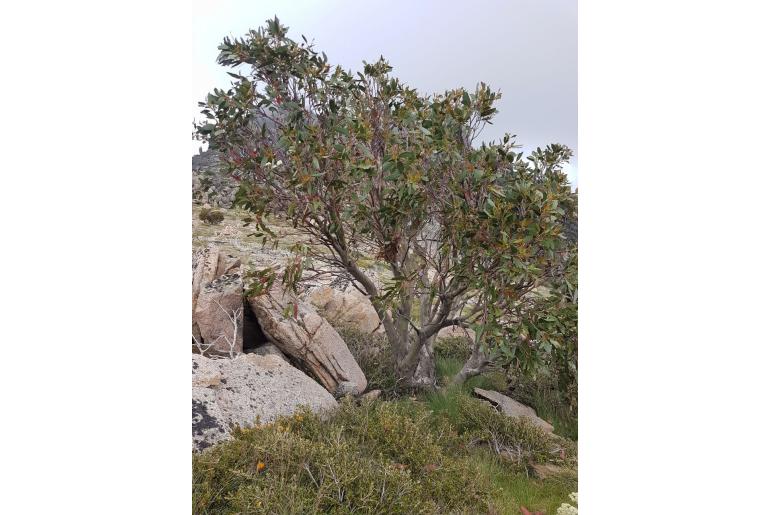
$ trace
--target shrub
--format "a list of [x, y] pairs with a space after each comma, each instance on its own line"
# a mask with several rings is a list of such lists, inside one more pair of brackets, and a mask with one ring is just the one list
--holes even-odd
[[[431, 404], [406, 398], [395, 401], [363, 401], [359, 406], [352, 399], [344, 399], [336, 411], [324, 419], [305, 409], [268, 425], [233, 430], [233, 438], [193, 456], [193, 513], [409, 513], [502, 513], [525, 502], [530, 508], [547, 506], [551, 514], [576, 486], [574, 480], [534, 482], [522, 473], [526, 461], [564, 463], [560, 453], [553, 454], [555, 443], [539, 429], [526, 422], [509, 419], [481, 401], [472, 398], [458, 387], [447, 402], [455, 405], [453, 416]], [[505, 458], [507, 449], [516, 450], [520, 463]], [[574, 448], [567, 447], [566, 465], [574, 463]]]
[[367, 378], [369, 389], [381, 389], [385, 397], [393, 398], [398, 390], [398, 381], [393, 366], [392, 350], [384, 336], [379, 334], [365, 334], [356, 328], [344, 325], [334, 326], [343, 339]]
[[307, 411], [282, 419], [271, 425], [234, 431], [234, 438], [193, 457], [193, 504], [195, 513], [482, 513], [489, 511], [491, 484], [475, 463], [462, 453], [446, 452], [445, 445], [458, 445], [454, 437], [433, 431], [424, 408], [397, 403], [367, 402], [357, 408], [351, 400], [346, 400], [329, 420], [325, 421]]
[[461, 367], [471, 354], [472, 347], [467, 338], [461, 337], [448, 337], [437, 339], [434, 343], [434, 352], [437, 358], [450, 358], [459, 361]]
[[210, 225], [215, 225], [221, 223], [224, 219], [224, 214], [220, 211], [205, 208], [200, 211], [199, 218], [203, 222]]

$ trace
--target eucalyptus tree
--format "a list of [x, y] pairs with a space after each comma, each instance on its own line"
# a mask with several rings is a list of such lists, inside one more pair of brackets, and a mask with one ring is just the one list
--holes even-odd
[[[266, 221], [271, 215], [285, 219], [308, 238], [284, 269], [283, 282], [296, 290], [297, 283], [312, 272], [344, 277], [371, 300], [392, 348], [396, 373], [406, 384], [424, 386], [435, 384], [434, 339], [441, 329], [452, 326], [474, 329], [473, 352], [454, 381], [460, 382], [482, 371], [495, 359], [528, 360], [533, 346], [540, 350], [544, 342], [527, 322], [542, 314], [543, 303], [560, 295], [558, 286], [572, 249], [563, 235], [563, 219], [573, 216], [577, 203], [561, 167], [571, 157], [571, 150], [555, 143], [524, 157], [508, 134], [499, 142], [476, 144], [481, 129], [493, 119], [500, 94], [481, 82], [473, 92], [460, 88], [427, 97], [391, 75], [392, 67], [382, 58], [355, 73], [336, 67], [303, 36], [300, 42], [287, 37], [287, 28], [275, 19], [239, 39], [224, 38], [217, 62], [232, 69], [233, 84], [229, 90], [214, 90], [201, 105], [205, 121], [197, 126], [198, 133], [218, 151], [230, 174], [241, 183], [235, 202], [252, 212], [257, 236], [273, 237]], [[384, 283], [361, 265], [362, 258], [375, 258], [386, 266], [390, 275]], [[271, 272], [260, 272], [251, 293], [259, 294]]]

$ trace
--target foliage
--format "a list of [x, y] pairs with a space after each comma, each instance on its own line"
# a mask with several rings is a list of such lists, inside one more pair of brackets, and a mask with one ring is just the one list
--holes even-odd
[[[577, 370], [570, 365], [576, 361], [577, 340], [576, 325], [571, 328], [574, 340], [564, 339], [569, 344], [563, 347], [569, 354], [562, 356], [555, 347], [550, 350], [551, 356], [562, 357], [561, 361], [553, 360], [543, 365], [540, 374], [534, 375], [522, 373], [516, 369], [515, 363], [503, 362], [487, 369], [481, 375], [471, 378], [460, 388], [428, 396], [432, 403], [453, 403], [455, 391], [472, 392], [475, 387], [502, 392], [535, 409], [539, 417], [553, 423], [555, 433], [573, 440], [578, 440], [577, 405]], [[465, 338], [443, 338], [436, 341], [435, 348], [437, 377], [440, 384], [446, 384], [456, 375], [471, 351]], [[559, 374], [564, 369], [568, 371], [574, 370], [574, 374]]]
[[[537, 416], [553, 424], [555, 433], [572, 440], [578, 440], [578, 431], [577, 410], [573, 409], [569, 395], [561, 391], [553, 375], [542, 375], [536, 378], [518, 375], [513, 383], [506, 380], [506, 372], [498, 367], [494, 367], [458, 386], [451, 386], [442, 391], [431, 393], [426, 396], [432, 409], [440, 411], [457, 412], [457, 395], [471, 394], [475, 387], [501, 392], [535, 409]], [[436, 348], [436, 366], [439, 383], [446, 384], [460, 370], [464, 357], [469, 352], [454, 354], [457, 347], [451, 346], [447, 349], [442, 344], [446, 341], [440, 340]]]
[[380, 389], [385, 397], [393, 397], [402, 391], [399, 387], [399, 381], [394, 372], [392, 352], [386, 337], [380, 334], [367, 334], [362, 332], [357, 328], [343, 325], [334, 327], [343, 339], [367, 378], [369, 390]]
[[[531, 369], [532, 352], [518, 352], [519, 346], [541, 348], [544, 342], [532, 342], [528, 322], [544, 307], [530, 296], [537, 287], [549, 287], [557, 297], [565, 260], [571, 252], [563, 233], [564, 218], [573, 218], [577, 202], [561, 169], [572, 153], [563, 145], [549, 145], [525, 158], [509, 134], [498, 142], [473, 144], [482, 127], [492, 121], [500, 95], [482, 82], [473, 92], [460, 88], [425, 97], [390, 75], [392, 67], [383, 59], [364, 65], [363, 72], [353, 73], [329, 65], [327, 58], [304, 39], [299, 43], [287, 37], [287, 28], [276, 19], [238, 39], [224, 39], [217, 62], [237, 70], [231, 90], [214, 90], [201, 105], [207, 120], [198, 125], [198, 134], [218, 150], [229, 171], [241, 184], [235, 201], [252, 212], [257, 236], [270, 237], [265, 218], [272, 215], [286, 217], [312, 244], [303, 248], [304, 258], [293, 262], [294, 271], [283, 278], [291, 284], [302, 278], [301, 267], [320, 273], [347, 277], [370, 298], [379, 315], [393, 351], [394, 368], [402, 380], [433, 367], [428, 350], [439, 329], [453, 325], [474, 328], [477, 348], [464, 375], [478, 374], [491, 357], [516, 361], [523, 370]], [[393, 277], [383, 288], [356, 261], [366, 254], [387, 263]], [[428, 367], [417, 367], [424, 358]]]
[[[545, 487], [530, 480], [518, 479], [511, 468], [485, 449], [470, 445], [477, 422], [468, 422], [459, 431], [447, 418], [437, 416], [421, 403], [406, 400], [395, 402], [365, 401], [359, 406], [346, 399], [334, 415], [325, 420], [306, 411], [279, 420], [273, 424], [235, 431], [234, 438], [193, 457], [193, 512], [200, 513], [484, 513], [505, 508], [500, 505], [501, 487], [516, 483], [514, 492]], [[509, 443], [521, 437], [520, 445], [539, 449], [539, 437], [512, 426], [494, 426]], [[571, 482], [556, 490], [546, 501], [554, 509], [575, 486]], [[494, 410], [486, 415], [495, 418]]]
[[553, 405], [559, 406], [560, 415], [577, 419], [577, 394], [578, 370], [577, 366], [578, 334], [577, 257], [573, 256], [565, 264], [564, 280], [554, 286], [556, 294], [535, 301], [538, 306], [524, 325], [529, 344], [519, 346], [501, 362], [506, 369], [514, 392], [525, 395], [528, 389], [531, 397], [550, 398]]
[[[490, 501], [488, 481], [462, 457], [441, 454], [442, 449], [437, 442], [439, 435], [430, 434], [425, 417], [412, 417], [409, 413], [390, 403], [372, 403], [358, 408], [347, 402], [333, 421], [327, 423], [307, 412], [292, 418], [285, 418], [268, 427], [237, 431], [234, 439], [194, 458], [194, 507], [196, 512], [321, 513], [403, 513], [486, 512]], [[264, 463], [264, 469], [259, 473], [257, 463]]]
[[211, 225], [216, 225], [220, 223], [224, 220], [224, 215], [221, 211], [205, 208], [200, 211], [199, 215], [199, 219], [205, 223]]
[[458, 361], [462, 363], [466, 361], [472, 350], [467, 338], [461, 337], [438, 338], [434, 344], [434, 352], [437, 357], [450, 358]]

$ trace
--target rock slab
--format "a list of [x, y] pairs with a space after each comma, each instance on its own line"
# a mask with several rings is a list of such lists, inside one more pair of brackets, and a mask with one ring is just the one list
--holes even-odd
[[250, 353], [240, 355], [233, 359], [214, 359], [196, 354], [192, 355], [192, 443], [194, 451], [200, 451], [228, 438], [232, 424], [244, 427], [253, 426], [258, 419], [260, 423], [270, 423], [280, 416], [290, 415], [304, 404], [315, 412], [321, 412], [335, 408], [338, 404], [332, 395], [312, 379], [276, 355], [261, 355]]
[[294, 362], [310, 373], [330, 392], [334, 394], [343, 393], [357, 395], [366, 391], [367, 382], [366, 377], [342, 338], [331, 325], [314, 310], [312, 306], [286, 291], [276, 281], [267, 293], [247, 299], [266, 337]]
[[365, 333], [379, 332], [384, 334], [384, 329], [380, 326], [380, 321], [376, 311], [367, 297], [356, 291], [345, 292], [337, 290], [329, 286], [321, 286], [310, 293], [308, 297], [309, 302], [319, 310], [323, 317], [333, 323], [351, 326]]
[[544, 420], [538, 417], [534, 409], [496, 391], [485, 390], [480, 388], [474, 388], [474, 393], [478, 396], [489, 401], [499, 409], [504, 414], [510, 417], [515, 418], [524, 417], [548, 433], [553, 433], [553, 426]]
[[211, 246], [194, 255], [193, 266], [192, 295], [192, 337], [199, 342], [207, 355], [226, 355], [231, 357], [242, 352], [243, 348], [243, 282], [240, 272], [241, 263], [237, 258], [225, 254], [216, 246]]

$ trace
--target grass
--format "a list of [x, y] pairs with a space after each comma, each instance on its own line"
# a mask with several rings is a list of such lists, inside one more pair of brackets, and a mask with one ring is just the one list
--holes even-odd
[[556, 433], [572, 440], [578, 440], [578, 420], [576, 411], [571, 410], [553, 382], [544, 378], [538, 381], [529, 379], [523, 379], [517, 382], [513, 389], [513, 397], [517, 400], [534, 408], [540, 417], [552, 424]]
[[569, 502], [568, 497], [571, 492], [577, 491], [577, 484], [574, 476], [568, 475], [541, 481], [534, 480], [522, 474], [512, 474], [501, 464], [479, 453], [477, 460], [478, 465], [490, 479], [495, 490], [494, 505], [499, 515], [521, 515], [520, 507], [525, 506], [531, 511], [539, 510], [547, 514], [554, 514], [559, 506], [564, 502]]

